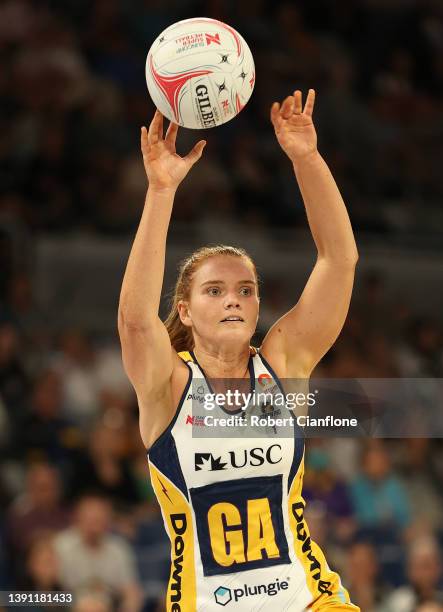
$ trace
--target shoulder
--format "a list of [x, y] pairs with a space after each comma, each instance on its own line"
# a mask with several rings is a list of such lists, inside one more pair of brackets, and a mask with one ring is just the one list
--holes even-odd
[[174, 361], [174, 366], [171, 381], [172, 406], [174, 415], [181, 398], [191, 379], [193, 374], [191, 364], [193, 360], [191, 353], [187, 351], [176, 353], [175, 352]]
[[173, 420], [176, 414], [185, 390], [190, 383], [192, 372], [186, 361], [176, 353], [175, 349], [171, 349], [172, 353], [173, 365], [171, 376], [165, 385], [143, 397], [139, 395], [137, 397], [140, 410], [140, 431], [143, 442], [147, 449], [151, 448], [154, 443], [168, 427]]

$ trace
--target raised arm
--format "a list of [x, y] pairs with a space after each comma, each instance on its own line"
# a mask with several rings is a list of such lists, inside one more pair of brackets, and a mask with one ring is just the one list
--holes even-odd
[[163, 116], [157, 110], [148, 130], [141, 128], [141, 147], [144, 165], [149, 183], [144, 209], [130, 254], [122, 285], [118, 313], [118, 326], [125, 369], [136, 391], [140, 409], [140, 424], [143, 441], [147, 441], [153, 426], [159, 418], [167, 422], [170, 415], [165, 414], [168, 389], [174, 365], [175, 353], [171, 347], [167, 331], [158, 315], [164, 272], [166, 239], [176, 190], [192, 166], [201, 156], [206, 141], [199, 141], [187, 156], [182, 158], [176, 154], [175, 147], [178, 126], [171, 123], [163, 138]]
[[289, 378], [308, 377], [316, 365], [333, 344], [341, 331], [347, 315], [353, 286], [355, 267], [358, 255], [350, 221], [341, 194], [327, 165], [317, 150], [317, 138], [312, 119], [315, 97], [315, 91], [310, 89], [304, 109], [302, 109], [302, 93], [298, 90], [281, 105], [274, 103], [271, 110], [271, 118], [279, 144], [291, 160], [303, 199], [310, 229], [317, 248], [317, 261], [298, 303], [285, 315], [274, 324], [264, 340], [262, 350], [265, 355], [272, 355], [280, 374]]

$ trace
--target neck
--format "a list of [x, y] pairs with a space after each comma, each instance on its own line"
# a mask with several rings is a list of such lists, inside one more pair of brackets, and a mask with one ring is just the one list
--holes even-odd
[[194, 353], [199, 363], [209, 378], [243, 378], [247, 376], [249, 359], [250, 354], [249, 345], [240, 348], [230, 348], [218, 347], [214, 349], [195, 344]]

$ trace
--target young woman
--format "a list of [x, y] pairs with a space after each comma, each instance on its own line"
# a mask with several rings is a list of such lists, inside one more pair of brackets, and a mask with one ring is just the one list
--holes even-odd
[[[357, 251], [346, 208], [329, 169], [318, 152], [316, 134], [312, 120], [315, 92], [310, 89], [303, 109], [300, 91], [271, 107], [271, 119], [278, 142], [291, 161], [303, 198], [310, 227], [318, 252], [317, 261], [298, 303], [269, 330], [259, 351], [249, 347], [259, 315], [257, 276], [253, 261], [242, 249], [222, 246], [199, 249], [181, 265], [171, 312], [165, 324], [157, 317], [163, 282], [166, 237], [176, 189], [202, 154], [206, 141], [199, 141], [183, 159], [174, 152], [178, 126], [171, 123], [163, 137], [163, 118], [157, 110], [148, 131], [142, 127], [141, 146], [149, 185], [145, 207], [128, 262], [122, 286], [118, 321], [125, 368], [136, 390], [139, 404], [141, 436], [148, 450], [150, 473], [171, 542], [171, 570], [166, 601], [167, 611], [217, 610], [228, 605], [231, 610], [284, 611], [357, 610], [316, 544], [311, 539], [303, 514], [304, 504], [301, 494], [304, 446], [297, 426], [290, 438], [281, 436], [275, 427], [264, 428], [259, 437], [207, 426], [201, 404], [206, 394], [226, 390], [226, 380], [248, 381], [251, 392], [257, 386], [280, 388], [280, 378], [308, 379], [316, 364], [334, 343], [345, 321], [352, 291]], [[217, 404], [208, 415], [227, 418], [234, 409]], [[247, 417], [250, 406], [243, 406], [240, 413]]]

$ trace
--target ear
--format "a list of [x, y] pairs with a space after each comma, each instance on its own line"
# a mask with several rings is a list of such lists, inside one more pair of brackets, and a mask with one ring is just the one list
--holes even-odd
[[184, 325], [188, 327], [192, 327], [192, 321], [189, 309], [189, 303], [183, 300], [180, 300], [177, 305], [178, 314], [180, 319], [183, 324]]

